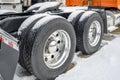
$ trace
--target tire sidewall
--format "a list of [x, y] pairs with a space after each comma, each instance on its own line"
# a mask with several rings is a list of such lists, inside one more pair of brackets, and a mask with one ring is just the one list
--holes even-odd
[[[25, 49], [25, 47], [27, 44], [27, 37], [29, 34], [30, 29], [32, 28], [37, 21], [45, 17], [47, 15], [34, 15], [25, 20], [21, 26], [20, 27], [18, 31], [19, 38], [20, 42], [20, 48], [19, 46], [20, 52], [20, 56], [19, 61], [20, 65], [28, 71], [27, 67], [26, 66], [26, 61], [27, 63], [26, 58], [26, 53], [27, 55], [26, 50], [28, 49]], [[32, 21], [28, 22], [31, 18], [32, 19], [33, 17], [34, 19]], [[34, 18], [35, 17], [38, 16], [37, 18]], [[31, 22], [33, 23], [30, 23]]]
[[[98, 13], [95, 13], [88, 18], [84, 27], [84, 31], [83, 38], [85, 49], [87, 52], [87, 53], [91, 53], [89, 54], [96, 52], [99, 48], [101, 43], [103, 32], [103, 23], [102, 19]], [[96, 20], [100, 23], [101, 27], [101, 35], [99, 41], [97, 45], [93, 47], [89, 44], [88, 39], [88, 34], [90, 27], [90, 26], [93, 21], [97, 21]]]
[[[66, 21], [61, 19], [60, 21], [60, 19], [56, 19], [56, 20], [51, 21], [48, 23], [41, 26], [37, 34], [37, 38], [36, 36], [35, 41], [33, 45], [32, 52], [31, 60], [32, 64], [33, 71], [36, 75], [38, 78], [42, 78], [43, 80], [46, 79], [51, 79], [56, 77], [60, 74], [64, 72], [70, 63], [72, 59], [74, 54], [73, 55], [75, 48], [75, 35], [73, 27]], [[47, 39], [50, 35], [51, 34], [55, 31], [57, 30], [64, 30], [69, 34], [71, 41], [71, 47], [69, 56], [65, 62], [62, 66], [56, 69], [51, 69], [47, 67], [44, 61], [43, 56], [43, 51], [45, 43]], [[68, 26], [70, 27], [65, 27]]]
[[75, 30], [77, 26], [80, 18], [84, 12], [83, 10], [79, 11], [75, 11], [69, 15], [68, 20], [68, 22], [69, 20], [71, 24], [72, 24]]

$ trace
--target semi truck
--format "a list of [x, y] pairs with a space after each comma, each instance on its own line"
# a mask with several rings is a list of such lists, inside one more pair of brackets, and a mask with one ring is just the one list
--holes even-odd
[[[75, 0], [70, 0], [65, 2], [67, 6], [61, 7], [61, 3], [57, 2], [50, 2], [38, 3], [34, 4], [28, 8], [21, 12], [19, 12], [12, 10], [0, 10], [0, 80], [13, 80], [13, 76], [14, 76], [17, 64], [18, 63], [24, 68], [31, 74], [35, 75], [38, 79], [45, 80], [53, 80], [58, 76], [66, 71], [67, 67], [70, 65], [74, 55], [76, 51], [80, 51], [84, 54], [87, 55], [91, 55], [97, 51], [99, 50], [102, 39], [103, 34], [107, 34], [108, 32], [108, 27], [113, 26], [118, 26], [120, 23], [119, 8], [119, 4], [120, 6], [119, 0], [114, 0], [117, 6], [110, 6], [102, 5], [102, 4], [102, 0], [100, 0], [99, 4], [101, 4], [101, 5], [97, 5], [96, 6], [98, 0], [94, 0], [89, 3], [89, 0], [85, 3], [81, 0], [79, 0], [83, 2], [77, 2], [77, 5]], [[106, 1], [109, 3], [111, 0]], [[92, 2], [95, 1], [96, 3]], [[3, 0], [6, 1], [8, 0]]]

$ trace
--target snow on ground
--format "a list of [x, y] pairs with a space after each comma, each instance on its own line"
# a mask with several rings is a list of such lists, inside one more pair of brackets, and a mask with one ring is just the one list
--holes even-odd
[[36, 80], [36, 76], [35, 78], [34, 76], [30, 74], [18, 64], [18, 66], [16, 70], [16, 75], [15, 75], [13, 80]]
[[104, 41], [105, 44], [107, 44], [103, 47], [97, 52], [91, 56], [87, 58], [84, 58], [75, 56], [74, 60], [72, 61], [75, 63], [75, 67], [66, 73], [61, 75], [57, 78], [55, 79], [58, 80], [120, 80], [120, 61], [119, 63], [120, 59], [120, 36], [117, 36], [117, 38], [111, 41]]
[[[57, 77], [55, 80], [120, 80], [120, 34], [118, 34], [113, 36], [115, 37], [109, 40], [103, 40], [102, 44], [102, 48], [94, 54], [88, 57], [78, 56], [77, 55], [79, 54], [75, 54], [75, 56], [73, 62], [75, 65], [72, 69], [65, 73]], [[26, 71], [19, 66], [18, 67], [16, 74], [18, 75], [15, 75], [14, 80], [35, 80], [35, 77], [26, 73]]]
[[111, 32], [119, 28], [115, 26], [110, 26], [112, 27], [108, 27], [108, 31]]

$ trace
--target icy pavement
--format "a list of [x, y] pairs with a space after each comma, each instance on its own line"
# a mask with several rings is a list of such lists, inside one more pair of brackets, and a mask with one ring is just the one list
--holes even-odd
[[[103, 40], [102, 44], [102, 48], [100, 48], [100, 50], [94, 54], [90, 56], [85, 57], [82, 55], [81, 57], [81, 53], [78, 57], [78, 53], [76, 54], [75, 55], [73, 62], [75, 65], [72, 69], [65, 73], [57, 77], [55, 80], [120, 80], [120, 34], [116, 34], [118, 35], [113, 35], [114, 37], [112, 39], [108, 40]], [[36, 78], [34, 76], [30, 75], [23, 69], [19, 66], [18, 66], [16, 74], [18, 75], [15, 75], [14, 80], [35, 80]]]
[[36, 80], [36, 76], [35, 78], [34, 76], [30, 74], [18, 64], [18, 66], [16, 70], [16, 75], [15, 75], [13, 80]]
[[116, 38], [114, 40], [110, 41], [105, 41], [102, 43], [106, 45], [103, 47], [97, 52], [91, 56], [87, 58], [84, 58], [75, 56], [74, 61], [73, 59], [73, 63], [75, 63], [75, 64], [74, 68], [69, 71], [66, 73], [61, 75], [57, 78], [55, 79], [58, 80], [120, 80], [120, 61], [119, 63], [120, 59], [120, 36], [118, 35], [116, 35]]

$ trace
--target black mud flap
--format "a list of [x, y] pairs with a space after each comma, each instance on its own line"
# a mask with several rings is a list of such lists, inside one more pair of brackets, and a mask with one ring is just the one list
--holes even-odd
[[18, 60], [19, 56], [19, 55], [18, 51], [3, 43], [1, 43], [0, 50], [0, 80], [13, 80], [13, 79], [15, 72]]
[[13, 79], [15, 72], [17, 64], [19, 57], [18, 45], [17, 47], [16, 45], [18, 41], [13, 37], [1, 29], [0, 30], [0, 80], [13, 80]]
[[18, 60], [19, 56], [19, 55], [18, 51], [3, 43], [1, 43], [0, 50], [0, 80], [13, 80], [13, 79], [15, 72]]

